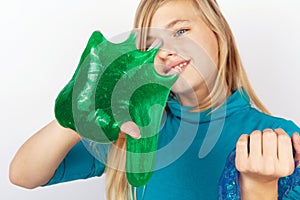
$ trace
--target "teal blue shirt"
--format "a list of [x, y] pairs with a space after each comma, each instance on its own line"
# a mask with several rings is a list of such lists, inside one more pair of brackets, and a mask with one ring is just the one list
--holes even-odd
[[[290, 135], [295, 132], [300, 132], [300, 129], [291, 121], [267, 115], [252, 107], [249, 102], [249, 98], [247, 94], [241, 90], [234, 92], [227, 100], [225, 104], [220, 108], [212, 112], [209, 110], [202, 112], [190, 112], [190, 108], [182, 106], [174, 99], [169, 98], [168, 103], [168, 111], [161, 130], [159, 134], [159, 145], [157, 155], [157, 159], [153, 175], [148, 184], [144, 187], [138, 188], [138, 199], [149, 200], [157, 199], [172, 200], [208, 200], [217, 199], [218, 191], [218, 182], [222, 172], [228, 155], [235, 147], [236, 142], [241, 134], [245, 133], [249, 134], [255, 130], [282, 128]], [[54, 176], [48, 184], [51, 184], [96, 176], [100, 176], [103, 173], [105, 166], [91, 155], [84, 147], [82, 143], [79, 143], [71, 150], [57, 170]], [[296, 188], [290, 192], [294, 199], [300, 193], [300, 188]]]

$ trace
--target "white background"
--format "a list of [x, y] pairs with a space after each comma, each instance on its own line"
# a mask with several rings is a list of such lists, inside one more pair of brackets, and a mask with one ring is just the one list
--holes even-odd
[[[26, 190], [12, 185], [8, 179], [8, 166], [13, 156], [22, 143], [54, 117], [53, 113], [54, 101], [58, 93], [71, 77], [78, 63], [81, 54], [91, 33], [95, 30], [101, 30], [108, 38], [131, 29], [135, 10], [139, 0], [112, 0], [108, 1], [98, 0], [57, 0], [47, 1], [29, 0], [25, 1], [17, 0], [4, 1], [0, 0], [0, 59], [1, 63], [0, 80], [0, 122], [1, 126], [0, 155], [0, 200], [16, 200], [20, 199], [31, 200], [48, 200], [52, 199], [61, 200], [69, 199], [76, 200], [97, 200], [104, 199], [104, 185], [103, 178], [95, 178], [31, 190]], [[246, 0], [242, 1], [236, 0], [218, 1], [235, 35], [246, 70], [255, 90], [261, 99], [275, 115], [291, 119], [300, 124], [300, 107], [298, 103], [300, 98], [299, 88], [300, 82], [299, 78], [300, 70], [299, 58], [300, 34], [300, 23], [299, 0]]]

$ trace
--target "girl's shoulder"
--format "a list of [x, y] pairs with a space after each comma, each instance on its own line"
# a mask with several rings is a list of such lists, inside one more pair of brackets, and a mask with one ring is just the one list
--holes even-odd
[[249, 113], [249, 117], [251, 117], [255, 119], [261, 123], [262, 124], [267, 124], [271, 127], [268, 127], [273, 129], [280, 128], [281, 128], [286, 131], [289, 135], [291, 135], [295, 132], [296, 132], [300, 133], [300, 130], [299, 125], [296, 124], [293, 120], [284, 118], [279, 116], [275, 116], [264, 113], [252, 107]]

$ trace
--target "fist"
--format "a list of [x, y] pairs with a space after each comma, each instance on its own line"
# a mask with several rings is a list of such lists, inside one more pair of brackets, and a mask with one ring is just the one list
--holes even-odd
[[[273, 130], [269, 129], [265, 129], [264, 131], [255, 131], [250, 134], [250, 136], [245, 134], [241, 135], [236, 145], [236, 158], [235, 162], [237, 170], [241, 173], [241, 178], [244, 181], [248, 181], [259, 183], [264, 183], [276, 181], [281, 177], [287, 176], [293, 173], [294, 169], [294, 163], [292, 143], [291, 139], [287, 133], [281, 128]], [[300, 137], [294, 134], [294, 141]]]

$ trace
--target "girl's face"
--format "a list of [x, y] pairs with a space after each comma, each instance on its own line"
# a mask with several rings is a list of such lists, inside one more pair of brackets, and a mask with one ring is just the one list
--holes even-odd
[[151, 44], [158, 38], [161, 42], [161, 47], [155, 58], [155, 66], [158, 73], [165, 75], [178, 74], [179, 78], [171, 90], [176, 94], [183, 105], [192, 106], [199, 105], [202, 99], [208, 96], [209, 90], [213, 85], [217, 73], [218, 53], [218, 47], [217, 40], [214, 34], [200, 17], [199, 12], [195, 7], [191, 1], [183, 0], [176, 1], [171, 1], [162, 5], [155, 13], [152, 18], [147, 43]]

